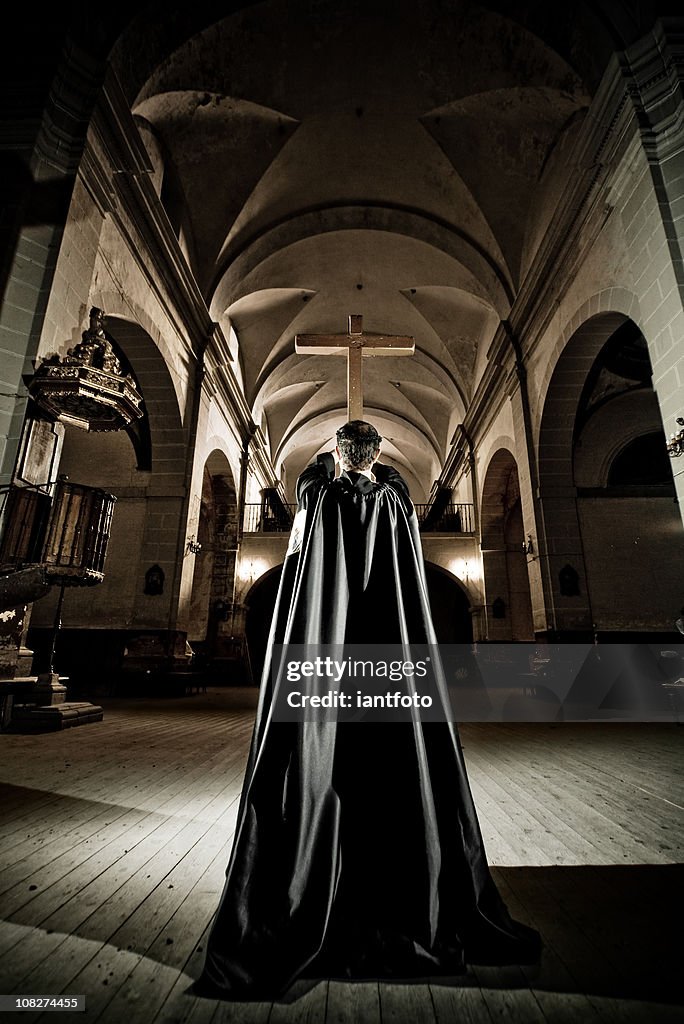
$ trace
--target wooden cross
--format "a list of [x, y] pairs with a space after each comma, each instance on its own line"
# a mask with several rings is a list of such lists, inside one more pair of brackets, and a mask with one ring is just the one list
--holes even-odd
[[300, 334], [295, 336], [295, 351], [300, 354], [321, 355], [340, 355], [347, 354], [347, 364], [348, 420], [363, 419], [363, 355], [374, 356], [403, 356], [415, 354], [415, 342], [413, 337], [367, 333], [363, 332], [363, 317], [359, 315], [349, 315], [347, 335]]

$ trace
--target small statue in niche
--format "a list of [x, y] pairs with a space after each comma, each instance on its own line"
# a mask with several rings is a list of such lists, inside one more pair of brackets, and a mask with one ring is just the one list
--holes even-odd
[[492, 617], [496, 619], [503, 619], [506, 615], [506, 606], [504, 601], [501, 597], [497, 597], [492, 603], [491, 610], [492, 608]]
[[559, 587], [561, 596], [576, 596], [580, 594], [579, 579], [579, 574], [571, 565], [567, 564], [559, 571]]
[[165, 575], [163, 570], [157, 563], [148, 569], [145, 574], [145, 580], [144, 593], [151, 596], [156, 596], [163, 593], [165, 579]]

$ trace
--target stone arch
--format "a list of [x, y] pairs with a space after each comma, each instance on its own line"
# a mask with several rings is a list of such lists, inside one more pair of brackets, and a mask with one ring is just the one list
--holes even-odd
[[245, 620], [245, 633], [251, 677], [256, 686], [260, 684], [263, 669], [266, 646], [282, 572], [283, 564], [282, 562], [265, 571], [251, 586], [245, 598], [246, 613]]
[[[440, 643], [470, 643], [473, 639], [473, 630], [471, 616], [471, 597], [465, 584], [456, 575], [437, 563], [425, 561], [426, 575], [437, 638]], [[263, 668], [264, 654], [282, 571], [283, 564], [279, 563], [265, 571], [253, 583], [245, 597], [244, 603], [246, 607], [245, 631], [252, 677], [255, 683], [259, 684]]]
[[238, 527], [238, 513], [235, 481], [229, 461], [225, 452], [215, 447], [204, 461], [201, 498], [196, 517], [195, 538], [201, 549], [196, 553], [188, 618], [188, 639], [200, 660], [207, 666], [233, 659], [235, 654], [233, 639], [234, 613], [233, 609]]
[[[176, 397], [177, 415], [183, 420], [186, 396], [183, 390], [181, 377], [171, 372], [177, 358], [176, 350], [170, 345], [156, 323], [145, 309], [127, 297], [125, 301], [116, 291], [94, 289], [90, 303], [104, 309], [107, 318], [106, 327], [119, 344], [124, 344], [114, 334], [113, 326], [115, 321], [121, 321], [123, 330], [126, 331], [126, 325], [133, 325], [134, 333], [129, 342], [131, 354], [130, 362], [133, 366], [136, 350], [141, 373], [165, 370], [168, 380]], [[150, 366], [142, 366], [143, 360], [150, 360]], [[152, 385], [155, 381], [151, 378], [145, 382]], [[137, 375], [139, 369], [134, 366]]]
[[[541, 392], [543, 399], [537, 439], [539, 488], [547, 556], [543, 564], [545, 601], [556, 633], [579, 632], [591, 637], [594, 627], [594, 618], [588, 593], [587, 576], [577, 504], [573, 462], [573, 442], [577, 410], [586, 381], [601, 350], [612, 334], [630, 318], [628, 310], [635, 310], [638, 304], [634, 295], [622, 289], [610, 289], [593, 296], [579, 308], [567, 324], [548, 363], [547, 378]], [[578, 583], [575, 594], [561, 593], [561, 573], [569, 567], [577, 574]]]
[[[492, 454], [483, 477], [482, 494], [480, 510], [481, 544], [483, 555], [484, 581], [487, 609], [487, 635], [489, 640], [531, 640], [534, 636], [531, 599], [526, 554], [523, 547], [525, 540], [517, 461], [509, 447], [500, 447]], [[502, 615], [493, 613], [494, 602], [503, 611]]]
[[[608, 301], [609, 291], [593, 297], [578, 310], [566, 326], [549, 363], [537, 438], [539, 490], [547, 555], [543, 565], [545, 602], [556, 633], [581, 633], [592, 636], [594, 621], [588, 591], [586, 569], [574, 482], [573, 443], [577, 411], [585, 384], [599, 353], [612, 334], [628, 320], [628, 314], [619, 309], [598, 311], [600, 300]], [[575, 572], [578, 583], [571, 594], [561, 587], [561, 573]], [[622, 306], [628, 302], [629, 293], [622, 293]]]
[[514, 468], [517, 474], [517, 463], [514, 444], [508, 435], [500, 435], [493, 444], [487, 464], [481, 472], [483, 483], [480, 504], [480, 520], [482, 544], [483, 548], [490, 539], [496, 541], [500, 540], [500, 522], [502, 515], [501, 505], [496, 496], [504, 494], [506, 478]]
[[[543, 416], [546, 411], [552, 379], [557, 386], [561, 383], [555, 376], [561, 366], [565, 387], [573, 388], [571, 369], [580, 373], [586, 369], [585, 377], [602, 346], [613, 331], [625, 320], [631, 319], [641, 328], [639, 303], [636, 295], [626, 289], [615, 287], [598, 292], [585, 301], [565, 324], [554, 347], [546, 361], [544, 373], [540, 382], [539, 393], [542, 408], [536, 431], [536, 444], [539, 449]], [[574, 348], [572, 358], [577, 360], [577, 364], [570, 366], [570, 355], [564, 355], [571, 341]], [[583, 385], [582, 379], [577, 399]]]
[[471, 643], [473, 639], [473, 627], [471, 615], [471, 597], [466, 586], [461, 579], [448, 569], [438, 563], [426, 560], [425, 565], [427, 583], [431, 606], [433, 622], [438, 642], [442, 644], [452, 644]]
[[[75, 592], [65, 605], [63, 646], [67, 649], [69, 631], [89, 627], [94, 643], [109, 643], [116, 630], [135, 625], [144, 628], [166, 628], [174, 608], [174, 581], [177, 566], [178, 524], [182, 515], [182, 499], [163, 498], [163, 488], [182, 488], [185, 477], [186, 446], [177, 393], [165, 358], [149, 331], [157, 331], [142, 309], [132, 310], [147, 326], [130, 319], [132, 308], [112, 294], [100, 293], [92, 300], [107, 312], [105, 327], [133, 371], [143, 396], [150, 436], [130, 440], [124, 431], [98, 433], [67, 426], [59, 471], [68, 474], [72, 481], [105, 489], [117, 497], [103, 583], [91, 591]], [[166, 580], [163, 593], [152, 597], [144, 593], [144, 574], [153, 564], [161, 564]], [[50, 598], [35, 608], [34, 628], [46, 628], [51, 619], [53, 602]]]
[[[56, 656], [57, 670], [71, 679], [77, 691], [81, 684], [92, 685], [93, 665], [97, 665], [97, 674], [109, 678], [119, 669], [125, 644], [125, 632], [130, 622], [130, 610], [144, 586], [144, 573], [154, 562], [150, 559], [142, 569], [142, 555], [146, 513], [145, 488], [130, 487], [136, 476], [135, 452], [125, 431], [91, 432], [66, 424], [59, 469], [72, 483], [102, 489], [116, 497], [104, 566], [104, 579], [94, 587], [70, 587], [65, 591]], [[36, 651], [36, 665], [39, 672], [47, 662], [59, 596], [59, 587], [51, 587], [50, 592], [33, 606], [29, 637], [30, 647]], [[167, 581], [164, 594], [149, 599], [153, 608], [165, 602], [168, 591], [169, 569], [164, 566]]]
[[574, 412], [578, 407], [584, 386], [597, 356], [610, 336], [630, 318], [638, 325], [637, 319], [628, 312], [617, 309], [590, 312], [587, 319], [582, 314], [595, 304], [591, 302], [584, 306], [572, 318], [548, 361], [546, 378], [540, 392], [543, 396], [543, 407], [539, 422], [537, 441], [541, 475], [552, 476], [556, 484], [568, 483], [567, 466], [558, 464], [559, 458], [564, 459], [571, 450], [574, 425]]
[[652, 390], [639, 389], [624, 394], [597, 411], [581, 434], [581, 448], [576, 444], [573, 454], [573, 476], [576, 487], [607, 487], [610, 468], [617, 455], [631, 443], [646, 434], [662, 432], [662, 423]]
[[[656, 399], [652, 391], [650, 406], [643, 391], [619, 391], [605, 403], [599, 402], [579, 430], [578, 415], [585, 401], [585, 387], [605, 345], [618, 329], [630, 322], [639, 329], [637, 300], [627, 292], [612, 288], [584, 305], [572, 319], [557, 347], [557, 357], [552, 364], [539, 429], [538, 447], [540, 496], [546, 554], [543, 564], [545, 596], [557, 632], [592, 635], [598, 631], [649, 630], [668, 627], [678, 604], [676, 581], [668, 573], [668, 566], [676, 559], [672, 545], [677, 543], [671, 497], [650, 493], [617, 494], [607, 486], [610, 461], [624, 443], [659, 427]], [[644, 586], [657, 575], [660, 579], [650, 601], [644, 602]], [[575, 572], [578, 586], [569, 589], [562, 586], [562, 573]], [[579, 440], [591, 447], [591, 451], [575, 454]], [[661, 523], [661, 529], [645, 528], [655, 518]], [[619, 309], [601, 309], [611, 298]], [[615, 600], [615, 582], [619, 580], [620, 601]], [[633, 567], [630, 575], [623, 572], [627, 562]], [[639, 423], [629, 422], [640, 409]], [[663, 538], [668, 535], [669, 553]]]

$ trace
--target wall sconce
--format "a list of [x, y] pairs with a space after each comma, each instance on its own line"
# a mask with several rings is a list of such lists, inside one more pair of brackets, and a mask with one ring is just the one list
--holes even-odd
[[201, 551], [202, 545], [196, 540], [193, 534], [187, 541], [186, 549], [187, 553], [197, 554]]
[[528, 533], [527, 540], [523, 540], [522, 545], [522, 549], [524, 554], [529, 555], [534, 555], [534, 546], [532, 538], [532, 535]]
[[259, 578], [271, 567], [267, 561], [261, 558], [251, 558], [248, 560], [243, 558], [239, 561], [236, 572], [238, 577], [242, 583], [251, 585], [255, 580]]
[[672, 434], [667, 444], [667, 451], [670, 457], [681, 457], [684, 453], [684, 418], [676, 417], [676, 423], [682, 428], [676, 433]]

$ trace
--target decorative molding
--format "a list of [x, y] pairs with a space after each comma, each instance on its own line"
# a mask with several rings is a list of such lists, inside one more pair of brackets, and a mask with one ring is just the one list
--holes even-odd
[[61, 59], [51, 85], [36, 138], [32, 162], [34, 173], [38, 179], [44, 176], [48, 167], [66, 176], [76, 175], [83, 152], [85, 128], [91, 116], [104, 69], [100, 60], [69, 39], [63, 49]]
[[103, 163], [92, 146], [86, 144], [79, 169], [79, 175], [86, 189], [103, 217], [113, 212], [117, 202], [115, 189]]
[[621, 68], [631, 100], [638, 118], [643, 147], [650, 162], [659, 163], [684, 150], [684, 98], [682, 85], [684, 78], [684, 36], [681, 19], [660, 19], [651, 31], [621, 54]]
[[[253, 429], [251, 413], [233, 372], [229, 344], [219, 324], [213, 321], [164, 209], [149, 179], [150, 164], [132, 115], [114, 74], [110, 70], [95, 110], [87, 152], [80, 169], [85, 185], [103, 201], [103, 195], [115, 197], [107, 212], [111, 215], [123, 240], [154, 295], [182, 337], [189, 337], [191, 353], [198, 359], [203, 355], [209, 356], [211, 372], [204, 382], [224, 398], [226, 419], [234, 422], [235, 436], [239, 440]], [[269, 465], [267, 476], [273, 478], [273, 467]]]

